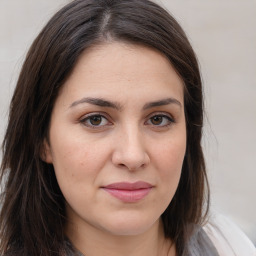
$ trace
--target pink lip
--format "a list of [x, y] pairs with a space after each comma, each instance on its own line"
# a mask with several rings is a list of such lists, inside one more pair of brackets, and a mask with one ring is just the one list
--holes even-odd
[[146, 182], [141, 181], [137, 181], [139, 182], [131, 183], [123, 182], [110, 184], [106, 186], [102, 187], [103, 189], [111, 195], [120, 200], [124, 202], [136, 202], [144, 198], [148, 195], [150, 191], [153, 187], [152, 185]]

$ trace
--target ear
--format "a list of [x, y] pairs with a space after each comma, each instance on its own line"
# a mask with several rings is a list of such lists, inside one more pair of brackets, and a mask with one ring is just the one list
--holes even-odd
[[44, 139], [43, 144], [40, 151], [40, 156], [41, 160], [49, 164], [52, 164], [53, 162], [52, 154], [50, 146], [48, 141], [46, 140], [48, 139]]

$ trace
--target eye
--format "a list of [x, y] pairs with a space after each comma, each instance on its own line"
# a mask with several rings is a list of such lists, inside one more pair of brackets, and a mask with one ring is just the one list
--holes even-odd
[[109, 125], [110, 123], [107, 118], [100, 114], [93, 114], [89, 115], [84, 117], [86, 118], [84, 118], [79, 122], [88, 127], [95, 128], [100, 127], [98, 128], [103, 127]]
[[156, 114], [158, 115], [151, 116], [147, 122], [146, 123], [146, 124], [159, 127], [165, 127], [169, 125], [174, 122], [173, 118], [170, 117], [170, 116], [162, 114]]

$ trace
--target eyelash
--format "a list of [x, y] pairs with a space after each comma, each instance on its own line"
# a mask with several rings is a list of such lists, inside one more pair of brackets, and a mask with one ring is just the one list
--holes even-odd
[[[110, 123], [109, 118], [107, 118], [104, 114], [100, 113], [91, 113], [93, 114], [89, 114], [84, 117], [80, 122], [82, 124], [87, 127], [94, 129], [99, 129], [104, 127], [107, 126], [111, 125], [111, 121]], [[105, 120], [109, 123], [108, 124], [102, 125], [98, 124], [100, 125], [93, 125], [91, 122], [92, 118], [96, 118], [94, 117], [99, 117], [101, 119], [101, 123], [103, 118]], [[90, 122], [90, 124], [88, 123], [86, 122]]]
[[175, 122], [173, 118], [169, 115], [161, 113], [153, 113], [155, 114], [151, 115], [146, 123], [149, 121], [151, 121], [151, 124], [154, 117], [155, 118], [161, 118], [163, 123], [165, 119], [166, 124], [163, 125], [149, 124], [157, 128], [161, 127], [159, 128], [167, 127], [171, 125]]
[[[80, 123], [87, 127], [94, 129], [99, 129], [103, 128], [112, 124], [113, 123], [108, 120], [111, 118], [106, 117], [105, 114], [99, 113], [93, 113], [86, 115], [81, 121], [80, 119]], [[145, 124], [150, 125], [156, 128], [160, 128], [167, 127], [171, 125], [176, 121], [169, 115], [161, 113], [155, 113], [149, 117], [145, 123]], [[161, 123], [165, 121], [167, 123], [163, 125], [152, 124], [153, 117], [154, 118], [159, 118], [161, 119]], [[92, 119], [93, 118], [100, 118], [100, 124], [96, 125], [91, 123]], [[107, 121], [107, 124], [101, 124], [103, 119]], [[151, 124], [146, 124], [149, 122], [151, 122]]]

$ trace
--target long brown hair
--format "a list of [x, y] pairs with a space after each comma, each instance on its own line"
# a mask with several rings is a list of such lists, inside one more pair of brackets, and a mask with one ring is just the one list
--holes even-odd
[[108, 41], [121, 41], [144, 45], [158, 50], [168, 58], [184, 83], [185, 108], [187, 131], [187, 147], [180, 182], [173, 200], [162, 215], [164, 225], [165, 235], [173, 240], [177, 247], [178, 255], [182, 255], [188, 238], [190, 234], [188, 227], [202, 222], [204, 214], [204, 204], [207, 213], [209, 199], [208, 186], [203, 155], [201, 145], [201, 140], [203, 120], [203, 103], [201, 79], [196, 57], [190, 44], [183, 30], [171, 15], [158, 5], [148, 0], [74, 0], [54, 15], [35, 40], [30, 49], [24, 62], [10, 106], [9, 121], [3, 144], [3, 158], [1, 168], [1, 179], [4, 186], [2, 196], [2, 207], [0, 217], [0, 255], [10, 251], [16, 255], [42, 255], [47, 256], [62, 255], [62, 248], [65, 237], [64, 231], [65, 217], [65, 202], [55, 177], [53, 166], [42, 161], [40, 157], [43, 141], [47, 136], [51, 114], [58, 92], [72, 71], [79, 57], [84, 50], [94, 45]]

